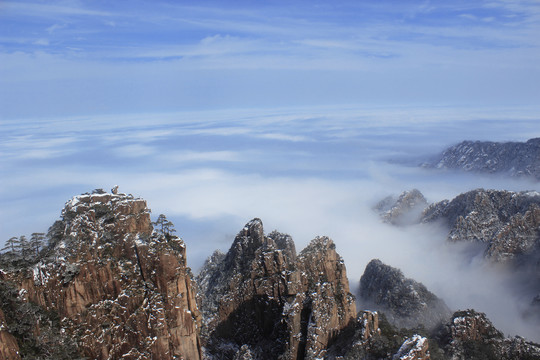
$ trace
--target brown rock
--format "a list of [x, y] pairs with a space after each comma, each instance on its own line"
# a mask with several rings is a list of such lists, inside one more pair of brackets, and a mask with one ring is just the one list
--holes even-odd
[[210, 355], [219, 353], [223, 356], [237, 357], [249, 354], [255, 358], [272, 359], [281, 358], [286, 359], [309, 358], [323, 355], [331, 339], [355, 317], [355, 301], [350, 293], [345, 267], [331, 240], [325, 237], [317, 238], [297, 257], [292, 239], [286, 235], [274, 232], [265, 237], [260, 219], [254, 219], [240, 231], [226, 255], [215, 254], [207, 262], [198, 278], [202, 291], [202, 306], [205, 322], [203, 334], [207, 349]]
[[201, 355], [199, 336], [201, 320], [189, 269], [186, 265], [185, 246], [182, 240], [176, 237], [153, 234], [148, 207], [145, 201], [123, 194], [105, 194], [81, 195], [67, 202], [62, 214], [63, 218], [60, 224], [55, 224], [54, 247], [50, 252], [48, 259], [37, 264], [31, 269], [10, 276], [25, 292], [26, 300], [38, 304], [44, 308], [57, 311], [61, 319], [63, 328], [78, 342], [81, 355], [94, 359], [120, 358], [131, 359], [171, 359], [175, 358], [200, 359]]
[[4, 313], [0, 308], [0, 359], [11, 360], [16, 360], [21, 358], [19, 354], [19, 347], [17, 342], [14, 336], [9, 333], [6, 329], [6, 322]]

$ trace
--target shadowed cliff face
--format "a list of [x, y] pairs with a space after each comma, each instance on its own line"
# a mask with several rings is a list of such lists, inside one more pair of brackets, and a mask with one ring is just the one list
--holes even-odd
[[205, 320], [203, 331], [209, 356], [216, 358], [231, 358], [248, 350], [255, 358], [272, 359], [278, 358], [289, 359], [313, 358], [323, 356], [330, 341], [341, 330], [354, 320], [356, 313], [354, 299], [350, 293], [344, 263], [336, 252], [334, 243], [326, 237], [317, 238], [297, 256], [292, 239], [287, 235], [274, 232], [264, 236], [262, 221], [255, 219], [246, 224], [236, 237], [228, 253], [224, 256], [215, 255], [209, 258], [197, 280], [201, 284], [202, 310]]
[[[123, 194], [100, 194], [79, 195], [67, 202], [62, 212], [62, 219], [56, 222], [50, 231], [51, 245], [46, 254], [32, 269], [11, 273], [6, 276], [19, 287], [24, 301], [36, 304], [42, 308], [57, 313], [64, 331], [77, 342], [78, 352], [83, 356], [95, 359], [119, 358], [134, 359], [154, 358], [167, 359], [182, 357], [193, 359], [201, 358], [198, 336], [201, 318], [197, 307], [189, 270], [186, 266], [185, 247], [182, 240], [176, 237], [153, 233], [146, 201]], [[39, 322], [35, 328], [39, 332]]]

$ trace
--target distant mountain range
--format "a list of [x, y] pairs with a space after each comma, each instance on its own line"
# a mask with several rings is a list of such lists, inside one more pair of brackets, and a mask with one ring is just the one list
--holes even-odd
[[504, 190], [493, 190], [475, 189], [459, 195], [452, 199], [429, 204], [417, 189], [403, 192], [399, 197], [387, 197], [373, 208], [379, 212], [382, 221], [393, 225], [402, 226], [424, 223], [436, 223], [447, 231], [447, 242], [466, 242], [479, 245], [478, 249], [486, 260], [505, 265], [505, 269], [520, 274], [523, 284], [522, 290], [528, 295], [530, 304], [529, 315], [540, 320], [540, 193], [535, 191], [526, 191], [516, 192]]
[[432, 160], [422, 164], [423, 167], [441, 169], [452, 169], [473, 172], [507, 175], [514, 177], [531, 177], [540, 181], [540, 138], [534, 138], [524, 142], [500, 142], [478, 141], [464, 141], [445, 150], [438, 156]]

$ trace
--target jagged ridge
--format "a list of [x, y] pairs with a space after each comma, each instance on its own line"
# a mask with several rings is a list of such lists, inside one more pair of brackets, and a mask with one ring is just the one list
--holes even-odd
[[516, 177], [528, 176], [536, 179], [540, 179], [540, 138], [536, 138], [523, 142], [507, 142], [503, 143], [493, 142], [471, 141], [464, 141], [447, 149], [434, 161], [423, 164], [422, 167], [445, 169], [458, 169], [464, 171], [469, 171], [487, 173], [495, 173], [508, 175]]
[[265, 237], [261, 219], [253, 219], [240, 231], [226, 255], [215, 253], [206, 263], [197, 280], [201, 286], [202, 310], [205, 317], [204, 336], [209, 357], [218, 359], [249, 354], [255, 358], [270, 359], [297, 359], [323, 357], [330, 341], [340, 331], [353, 321], [356, 313], [354, 298], [349, 292], [349, 286], [343, 259], [336, 253], [334, 243], [327, 237], [316, 238], [297, 256], [294, 244], [290, 236], [274, 231]]

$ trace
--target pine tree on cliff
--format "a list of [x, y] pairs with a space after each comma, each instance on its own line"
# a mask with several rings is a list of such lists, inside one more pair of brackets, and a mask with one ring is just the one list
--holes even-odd
[[30, 250], [32, 253], [32, 255], [39, 256], [39, 252], [43, 247], [45, 243], [45, 234], [43, 233], [32, 233], [31, 238], [29, 244]]
[[18, 251], [19, 255], [24, 259], [22, 260], [30, 260], [32, 257], [33, 252], [30, 243], [26, 237], [26, 236], [23, 235], [19, 237], [18, 242]]
[[16, 237], [12, 237], [6, 241], [5, 244], [4, 249], [3, 247], [0, 251], [3, 253], [9, 253], [14, 255], [15, 254], [18, 252], [18, 245], [19, 247], [18, 238]]
[[172, 222], [168, 220], [164, 214], [160, 214], [155, 222], [151, 222], [153, 226], [157, 227], [156, 232], [167, 237], [171, 236], [176, 231]]

